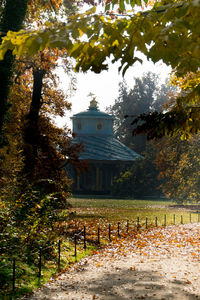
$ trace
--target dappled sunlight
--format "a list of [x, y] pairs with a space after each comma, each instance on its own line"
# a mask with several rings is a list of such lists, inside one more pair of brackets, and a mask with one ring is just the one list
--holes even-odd
[[73, 267], [53, 281], [37, 292], [30, 299], [57, 299], [95, 299], [116, 300], [139, 299], [164, 299], [196, 299], [200, 298], [199, 277], [198, 275], [200, 270], [198, 262], [200, 253], [200, 243], [199, 239], [200, 227], [196, 224], [156, 228], [124, 238], [116, 239], [105, 248], [97, 251], [90, 257], [86, 257]]

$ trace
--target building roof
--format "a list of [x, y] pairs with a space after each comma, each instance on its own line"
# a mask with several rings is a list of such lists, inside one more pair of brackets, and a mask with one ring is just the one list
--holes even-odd
[[79, 118], [98, 118], [109, 119], [113, 119], [113, 116], [110, 115], [106, 113], [102, 112], [97, 109], [89, 109], [87, 110], [73, 115], [72, 119]]
[[88, 109], [88, 110], [78, 113], [72, 116], [72, 119], [83, 118], [97, 118], [110, 119], [114, 119], [113, 116], [110, 115], [104, 112], [101, 112], [98, 108], [98, 102], [97, 102], [94, 97], [92, 101], [90, 101], [90, 105]]
[[73, 143], [83, 143], [84, 145], [84, 150], [85, 151], [80, 154], [79, 159], [84, 160], [88, 160], [111, 161], [120, 161], [127, 162], [134, 161], [138, 158], [141, 158], [142, 156], [138, 154], [124, 145], [116, 139], [110, 136], [106, 137], [107, 136], [99, 136], [89, 135], [87, 136], [77, 136], [73, 141]]

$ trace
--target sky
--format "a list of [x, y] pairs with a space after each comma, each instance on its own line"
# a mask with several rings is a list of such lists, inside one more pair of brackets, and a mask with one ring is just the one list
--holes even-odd
[[[91, 99], [88, 95], [92, 92], [96, 97], [97, 102], [98, 101], [100, 110], [105, 111], [106, 107], [114, 104], [115, 100], [118, 96], [119, 84], [123, 79], [122, 75], [118, 71], [118, 66], [120, 66], [116, 63], [114, 64], [110, 64], [108, 71], [104, 71], [99, 74], [89, 71], [86, 73], [76, 73], [77, 85], [77, 89], [73, 96], [68, 99], [72, 103], [72, 107], [71, 111], [67, 112], [65, 117], [57, 119], [57, 124], [61, 127], [66, 124], [67, 124], [70, 129], [72, 126], [70, 118], [72, 115], [88, 109], [89, 104]], [[166, 66], [163, 62], [159, 62], [155, 64], [149, 61], [143, 56], [143, 65], [138, 62], [133, 66], [128, 69], [126, 73], [124, 78], [130, 88], [132, 88], [134, 84], [134, 78], [140, 77], [145, 73], [149, 71], [157, 73], [159, 76], [161, 83], [164, 83], [165, 79], [169, 77], [169, 75], [171, 68]], [[61, 71], [60, 73], [61, 85], [64, 90], [66, 90], [68, 85], [68, 78], [66, 74]]]

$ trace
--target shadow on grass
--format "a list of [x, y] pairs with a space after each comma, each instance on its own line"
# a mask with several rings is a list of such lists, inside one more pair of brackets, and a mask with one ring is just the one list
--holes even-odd
[[176, 204], [168, 206], [171, 208], [176, 208], [185, 210], [189, 210], [193, 211], [200, 212], [200, 205], [196, 204], [198, 205], [192, 204]]
[[105, 219], [105, 217], [101, 215], [89, 214], [79, 214], [81, 215], [77, 214], [74, 218], [75, 219], [88, 219], [92, 218], [90, 219], [94, 218]]

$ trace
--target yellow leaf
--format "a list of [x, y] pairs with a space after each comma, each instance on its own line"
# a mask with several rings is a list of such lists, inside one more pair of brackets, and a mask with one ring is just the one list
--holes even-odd
[[84, 33], [79, 27], [78, 29], [80, 37], [82, 37]]
[[119, 44], [118, 40], [115, 40], [112, 44], [112, 46], [117, 46], [118, 48]]
[[99, 267], [100, 267], [104, 266], [100, 263], [96, 263], [95, 265]]

